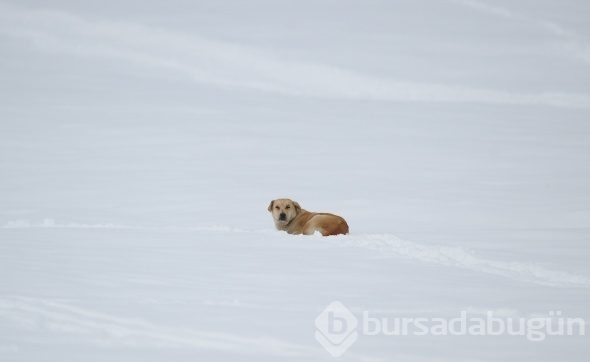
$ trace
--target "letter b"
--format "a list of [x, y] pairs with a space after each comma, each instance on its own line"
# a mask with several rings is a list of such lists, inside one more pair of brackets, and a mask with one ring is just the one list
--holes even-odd
[[[380, 332], [381, 328], [381, 324], [379, 320], [376, 318], [372, 318], [368, 316], [368, 311], [364, 311], [363, 314], [363, 334], [368, 335], [376, 335]], [[375, 328], [371, 331], [370, 332], [369, 327], [370, 323], [374, 324]]]

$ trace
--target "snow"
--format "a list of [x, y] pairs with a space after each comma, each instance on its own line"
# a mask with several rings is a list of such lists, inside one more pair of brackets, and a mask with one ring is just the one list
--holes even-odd
[[[316, 317], [333, 301], [339, 301], [360, 319], [365, 310], [375, 317], [456, 318], [464, 311], [482, 317], [488, 312], [514, 318], [547, 317], [550, 310], [589, 322], [590, 161], [590, 32], [585, 1], [489, 2], [469, 0], [372, 2], [332, 1], [206, 1], [87, 3], [62, 0], [49, 3], [26, 1], [0, 3], [0, 361], [120, 360], [125, 361], [197, 360], [308, 361], [335, 360], [314, 338]], [[338, 359], [345, 361], [584, 361], [590, 351], [586, 336], [550, 336], [538, 343], [521, 336], [366, 336], [359, 330], [358, 340]], [[294, 236], [276, 231], [266, 205], [279, 196], [296, 199], [306, 210], [332, 212], [346, 217], [352, 234], [338, 237]]]

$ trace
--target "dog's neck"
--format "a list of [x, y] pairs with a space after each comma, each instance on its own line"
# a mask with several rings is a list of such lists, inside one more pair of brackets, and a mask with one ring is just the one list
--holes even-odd
[[287, 231], [292, 223], [303, 214], [305, 213], [309, 213], [306, 210], [302, 209], [300, 209], [296, 216], [287, 223], [281, 223], [280, 221], [276, 220], [274, 220], [275, 226], [277, 229], [278, 230], [283, 231]]
[[296, 219], [294, 218], [287, 223], [283, 223], [279, 221], [275, 220], [274, 219], [275, 227], [278, 229], [276, 230], [286, 231], [291, 223]]

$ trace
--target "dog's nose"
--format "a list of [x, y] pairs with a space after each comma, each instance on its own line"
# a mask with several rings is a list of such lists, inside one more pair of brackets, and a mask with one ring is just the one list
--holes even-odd
[[286, 220], [286, 215], [283, 211], [283, 213], [280, 213], [279, 218], [281, 220]]

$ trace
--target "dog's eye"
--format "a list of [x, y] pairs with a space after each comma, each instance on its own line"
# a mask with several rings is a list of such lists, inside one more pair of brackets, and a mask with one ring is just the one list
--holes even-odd
[[289, 205], [285, 207], [287, 208], [285, 209], [290, 209], [291, 206]]
[[276, 208], [277, 210], [281, 208], [279, 206], [275, 206], [275, 210]]

